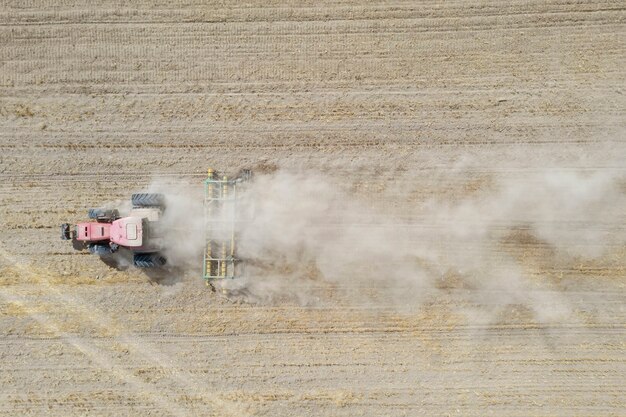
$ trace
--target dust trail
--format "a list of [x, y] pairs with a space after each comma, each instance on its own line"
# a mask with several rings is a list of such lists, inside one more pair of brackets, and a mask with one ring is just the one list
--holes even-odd
[[520, 178], [495, 181], [490, 188], [460, 201], [450, 202], [433, 200], [414, 206], [402, 217], [388, 214], [371, 202], [362, 200], [348, 192], [346, 187], [309, 172], [281, 172], [256, 178], [246, 193], [251, 208], [251, 221], [245, 223], [240, 231], [239, 256], [253, 261], [248, 270], [248, 286], [258, 299], [272, 299], [286, 293], [293, 295], [302, 302], [307, 302], [308, 286], [319, 280], [330, 283], [382, 288], [400, 303], [420, 303], [430, 290], [448, 286], [498, 292], [502, 303], [522, 304], [532, 309], [536, 317], [542, 321], [557, 320], [568, 313], [567, 300], [553, 292], [552, 283], [536, 279], [537, 273], [528, 271], [519, 253], [513, 253], [506, 248], [524, 246], [524, 239], [548, 248], [548, 262], [566, 265], [581, 259], [599, 259], [610, 249], [625, 243], [625, 233], [613, 229], [622, 224], [626, 197], [619, 186], [623, 178], [613, 172], [582, 172], [550, 169]]
[[[314, 302], [310, 290], [321, 283], [343, 288], [376, 288], [396, 303], [418, 305], [434, 292], [450, 289], [473, 289], [476, 303], [483, 303], [487, 294], [497, 294], [499, 304], [521, 304], [532, 310], [536, 318], [542, 321], [558, 320], [568, 315], [568, 300], [559, 294], [560, 286], [541, 271], [565, 269], [582, 260], [601, 260], [606, 253], [625, 243], [626, 237], [623, 227], [626, 196], [623, 190], [624, 175], [618, 171], [561, 170], [552, 168], [534, 170], [522, 177], [494, 179], [485, 187], [459, 200], [432, 199], [412, 204], [402, 200], [409, 190], [393, 189], [394, 195], [404, 210], [391, 214], [376, 202], [361, 198], [350, 191], [350, 184], [338, 183], [312, 172], [281, 171], [256, 177], [244, 190], [240, 204], [238, 238], [238, 256], [246, 260], [245, 278], [235, 285], [244, 286], [249, 299], [263, 302], [290, 299], [303, 304]], [[198, 275], [204, 246], [202, 187], [182, 185], [175, 180], [160, 179], [153, 182], [150, 191], [165, 193], [168, 207], [162, 223], [170, 230], [170, 243], [164, 250], [171, 264]], [[534, 255], [536, 266], [528, 267], [526, 248], [542, 251]]]

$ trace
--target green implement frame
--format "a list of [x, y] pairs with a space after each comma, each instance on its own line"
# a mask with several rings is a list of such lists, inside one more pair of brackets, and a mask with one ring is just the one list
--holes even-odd
[[204, 189], [205, 193], [204, 204], [205, 234], [205, 247], [203, 263], [203, 277], [208, 283], [214, 280], [237, 278], [239, 260], [236, 256], [236, 230], [238, 190], [238, 186], [245, 178], [228, 179], [228, 177], [219, 175], [209, 168], [207, 178], [204, 182]]

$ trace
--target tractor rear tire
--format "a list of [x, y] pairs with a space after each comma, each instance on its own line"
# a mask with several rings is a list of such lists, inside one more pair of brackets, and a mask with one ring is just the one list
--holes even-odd
[[164, 257], [158, 253], [142, 253], [140, 254], [134, 254], [133, 262], [135, 267], [142, 268], [158, 268], [164, 266], [167, 262], [165, 257]]
[[164, 195], [157, 193], [138, 193], [132, 195], [131, 200], [133, 207], [164, 207]]
[[104, 256], [109, 255], [113, 253], [111, 249], [108, 244], [102, 244], [94, 243], [96, 244], [91, 243], [93, 244], [89, 244], [88, 248], [90, 253], [95, 255]]

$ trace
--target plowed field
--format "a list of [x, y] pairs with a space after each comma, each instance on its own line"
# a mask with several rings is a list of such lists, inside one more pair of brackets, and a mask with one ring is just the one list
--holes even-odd
[[[617, 416], [626, 414], [626, 86], [626, 9], [623, 1], [359, 1], [278, 3], [259, 1], [205, 4], [199, 1], [3, 1], [0, 12], [0, 415], [413, 416], [417, 415], [504, 416]], [[425, 278], [415, 298], [400, 295], [404, 287], [393, 281], [361, 279], [345, 267], [314, 276], [290, 276], [287, 291], [305, 293], [306, 301], [290, 296], [259, 299], [211, 292], [194, 271], [180, 272], [163, 283], [134, 268], [118, 270], [60, 240], [58, 224], [84, 220], [87, 208], [125, 199], [163, 177], [187, 186], [200, 185], [208, 167], [231, 172], [249, 166], [260, 176], [295, 171], [326, 178], [362, 204], [431, 231], [419, 243], [445, 254], [463, 253], [498, 277], [497, 285], [480, 285], [481, 277], [465, 270], [417, 261]], [[609, 179], [609, 194], [595, 195], [593, 184], [583, 194], [611, 213], [577, 217], [577, 192], [530, 225], [500, 216], [492, 205], [480, 211], [491, 228], [507, 231], [478, 239], [449, 238], [466, 224], [433, 223], [419, 210], [433, 200], [452, 205], [484, 195], [499, 186], [543, 177], [547, 174]], [[554, 229], [582, 232], [586, 240], [567, 240], [566, 255], [548, 235], [532, 231]], [[507, 263], [517, 264], [525, 284], [511, 296]], [[352, 248], [338, 244], [334, 264]], [[386, 259], [363, 259], [379, 267]], [[522, 199], [535, 188], [524, 186]]]

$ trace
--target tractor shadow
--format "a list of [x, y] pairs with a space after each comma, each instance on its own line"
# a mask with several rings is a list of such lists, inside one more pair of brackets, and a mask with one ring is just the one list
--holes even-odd
[[141, 268], [134, 266], [133, 257], [133, 252], [123, 249], [121, 249], [113, 254], [100, 256], [100, 260], [111, 269], [123, 272], [137, 272], [147, 277], [151, 284], [169, 286], [174, 285], [183, 280], [184, 272], [182, 269], [175, 267], [166, 265], [162, 267], [148, 268]]

